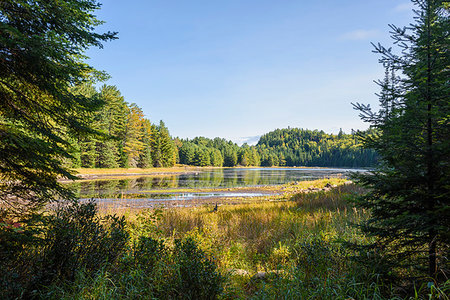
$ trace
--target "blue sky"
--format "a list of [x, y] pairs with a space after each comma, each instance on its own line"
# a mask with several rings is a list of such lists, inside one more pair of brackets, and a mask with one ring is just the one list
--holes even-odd
[[117, 31], [119, 39], [105, 44], [103, 49], [90, 49], [87, 54], [91, 65], [110, 74], [112, 79], [105, 83], [118, 86], [127, 101], [137, 103], [152, 122], [165, 121], [172, 135], [184, 138], [199, 136], [227, 138], [237, 142], [254, 141], [255, 137], [277, 128], [296, 127], [334, 132], [365, 128], [350, 103], [356, 101], [376, 105], [378, 88], [372, 81], [383, 76], [383, 69], [378, 63], [378, 56], [372, 52], [371, 42], [380, 42], [385, 45], [390, 45], [388, 24], [407, 25], [412, 21], [411, 4], [405, 0], [322, 0], [318, 1], [212, 0], [207, 1], [159, 0], [104, 0], [102, 9], [96, 12], [99, 19], [107, 22], [98, 29]]

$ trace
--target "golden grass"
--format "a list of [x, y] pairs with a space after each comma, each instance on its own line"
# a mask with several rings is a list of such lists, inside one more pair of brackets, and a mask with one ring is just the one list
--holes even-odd
[[[217, 264], [220, 273], [226, 277], [226, 281], [221, 299], [247, 299], [263, 295], [263, 291], [268, 293], [264, 298], [306, 299], [321, 286], [322, 291], [316, 299], [333, 299], [325, 291], [332, 291], [342, 283], [345, 288], [345, 279], [347, 275], [357, 272], [337, 242], [341, 240], [365, 242], [365, 237], [349, 224], [360, 222], [368, 217], [368, 212], [354, 208], [349, 200], [363, 191], [355, 185], [346, 183], [345, 179], [324, 179], [306, 182], [298, 182], [277, 186], [259, 187], [276, 193], [259, 199], [242, 199], [240, 203], [221, 202], [216, 213], [212, 211], [214, 204], [212, 203], [188, 207], [172, 208], [159, 207], [154, 209], [139, 210], [132, 207], [104, 207], [100, 213], [124, 215], [127, 221], [132, 244], [144, 236], [163, 240], [166, 246], [173, 247], [176, 239], [189, 237], [194, 239], [202, 250]], [[271, 275], [263, 280], [256, 280], [254, 275], [266, 272]], [[326, 185], [338, 185], [334, 188], [323, 190]], [[339, 299], [347, 299], [347, 292], [343, 291], [344, 298]], [[127, 198], [119, 200], [126, 204]], [[244, 189], [231, 189], [235, 191]]]
[[196, 167], [186, 166], [176, 166], [178, 167], [162, 168], [79, 168], [74, 170], [77, 174], [84, 175], [118, 175], [122, 174], [126, 175], [131, 174], [144, 174], [167, 173], [181, 173], [195, 171], [200, 169]]
[[[101, 213], [106, 213], [120, 215], [137, 213], [144, 208], [139, 208], [144, 204], [153, 207], [157, 207], [161, 205], [171, 208], [178, 209], [177, 207], [195, 207], [208, 206], [210, 210], [217, 203], [222, 206], [228, 205], [251, 204], [285, 201], [289, 200], [295, 195], [301, 193], [315, 193], [320, 192], [328, 185], [339, 186], [349, 182], [348, 180], [340, 178], [331, 178], [310, 181], [294, 182], [280, 185], [249, 187], [219, 188], [170, 188], [141, 191], [144, 196], [152, 193], [161, 194], [194, 193], [205, 193], [224, 192], [224, 195], [219, 197], [210, 197], [187, 200], [172, 200], [166, 201], [162, 198], [156, 201], [152, 201], [134, 202], [129, 200], [140, 197], [139, 193], [135, 194], [123, 194], [109, 195], [116, 200], [103, 204], [99, 205]], [[229, 193], [242, 193], [242, 196], [236, 197], [237, 196], [230, 197], [225, 194]], [[261, 193], [261, 196], [252, 196], [253, 193]], [[249, 196], [245, 195], [249, 192]]]
[[[252, 272], [282, 268], [289, 268], [294, 265], [299, 243], [317, 237], [325, 241], [332, 241], [343, 238], [350, 240], [362, 238], [355, 228], [348, 226], [353, 222], [358, 222], [367, 217], [367, 213], [353, 208], [347, 201], [352, 194], [361, 192], [355, 185], [342, 185], [332, 190], [293, 196], [289, 199], [280, 200], [287, 195], [278, 196], [278, 201], [260, 201], [231, 205], [221, 205], [217, 212], [211, 212], [213, 205], [141, 211], [129, 211], [125, 214], [132, 230], [141, 227], [143, 220], [149, 220], [149, 216], [156, 216], [151, 220], [152, 234], [156, 237], [171, 240], [188, 236], [194, 237], [200, 244], [203, 249], [215, 257], [220, 267], [224, 271], [231, 269], [244, 269]], [[321, 181], [301, 183], [300, 186], [305, 187], [327, 185], [322, 179]]]

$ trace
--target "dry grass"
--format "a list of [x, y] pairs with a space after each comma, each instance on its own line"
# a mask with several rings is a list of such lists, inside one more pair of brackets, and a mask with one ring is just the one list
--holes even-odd
[[[349, 222], [357, 222], [366, 217], [366, 213], [352, 208], [347, 202], [348, 198], [361, 190], [353, 185], [346, 185], [327, 192], [310, 193], [294, 196], [288, 201], [271, 201], [253, 202], [241, 204], [220, 206], [216, 213], [211, 212], [212, 205], [195, 207], [163, 209], [158, 211], [158, 218], [152, 223], [157, 236], [169, 239], [192, 236], [201, 242], [202, 247], [217, 257], [220, 267], [224, 270], [232, 268], [242, 268], [254, 271], [279, 268], [278, 263], [284, 260], [286, 269], [291, 266], [286, 262], [294, 262], [296, 245], [301, 241], [307, 241], [314, 237], [319, 237], [324, 240], [329, 241], [345, 238], [360, 238], [356, 230], [349, 226]], [[125, 215], [135, 228], [142, 215], [151, 214], [151, 210], [138, 213], [130, 212]], [[315, 182], [321, 185], [324, 182]], [[307, 186], [313, 184], [309, 182]]]
[[[125, 215], [129, 225], [131, 235], [138, 236], [144, 234], [163, 239], [170, 245], [178, 238], [192, 237], [198, 242], [200, 247], [214, 258], [222, 273], [229, 274], [229, 282], [224, 294], [226, 298], [247, 298], [262, 288], [251, 278], [255, 273], [263, 271], [280, 270], [292, 277], [295, 269], [301, 281], [313, 278], [332, 279], [343, 278], [351, 271], [348, 259], [334, 250], [339, 248], [335, 242], [343, 239], [364, 242], [365, 238], [350, 224], [359, 222], [368, 217], [368, 213], [354, 208], [350, 203], [351, 198], [363, 191], [358, 187], [338, 178], [302, 182], [298, 182], [277, 186], [259, 187], [275, 194], [253, 200], [243, 199], [238, 203], [222, 202], [217, 212], [212, 212], [213, 204], [200, 204], [196, 206], [175, 208], [163, 208], [144, 210], [110, 208], [104, 212]], [[250, 276], [231, 275], [230, 270], [245, 270]], [[327, 185], [337, 186], [328, 190], [322, 190]], [[335, 266], [333, 272], [329, 271], [330, 266]]]
[[166, 173], [164, 174], [171, 173], [180, 173], [196, 171], [200, 169], [196, 167], [186, 166], [175, 166], [177, 167], [163, 168], [79, 168], [74, 170], [77, 174], [84, 175], [117, 175], [124, 174], [122, 175], [137, 174], [151, 174]]

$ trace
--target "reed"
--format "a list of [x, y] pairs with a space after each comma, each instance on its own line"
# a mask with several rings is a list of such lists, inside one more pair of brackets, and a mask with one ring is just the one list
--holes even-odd
[[[89, 299], [108, 298], [132, 298], [141, 297], [156, 298], [198, 291], [202, 291], [209, 295], [209, 288], [221, 299], [398, 299], [398, 291], [380, 282], [368, 270], [362, 269], [350, 259], [352, 252], [340, 244], [343, 240], [363, 243], [368, 242], [352, 224], [359, 223], [369, 217], [368, 212], [352, 207], [352, 199], [365, 191], [359, 187], [339, 179], [330, 181], [326, 179], [312, 182], [294, 183], [277, 187], [285, 193], [260, 198], [256, 200], [236, 202], [231, 204], [221, 203], [215, 212], [213, 203], [187, 207], [171, 208], [160, 206], [143, 210], [121, 205], [103, 208], [101, 215], [115, 213], [125, 217], [129, 245], [123, 257], [114, 265], [100, 270], [94, 275], [87, 276], [81, 271], [69, 286], [54, 283], [47, 292], [61, 298], [85, 298]], [[435, 288], [421, 288], [414, 299], [420, 299], [428, 293], [439, 296], [445, 295], [449, 288], [448, 284]], [[193, 275], [198, 288], [192, 289], [189, 280]], [[125, 196], [117, 200], [125, 205], [128, 200]], [[180, 241], [186, 246], [186, 251], [180, 248]], [[179, 272], [185, 272], [190, 275], [186, 277]], [[339, 186], [320, 190], [331, 185]], [[199, 270], [193, 273], [192, 268]]]
[[[343, 239], [364, 241], [364, 239], [350, 223], [356, 223], [368, 217], [367, 212], [353, 208], [350, 202], [351, 198], [362, 192], [361, 188], [351, 184], [345, 184], [326, 191], [294, 193], [290, 196], [283, 195], [273, 196], [267, 201], [258, 201], [233, 205], [220, 205], [217, 212], [212, 212], [212, 205], [192, 207], [160, 209], [152, 223], [153, 228], [152, 236], [170, 241], [179, 238], [190, 237], [198, 241], [201, 248], [215, 259], [223, 275], [228, 273], [228, 281], [224, 293], [224, 298], [231, 297], [245, 298], [252, 297], [262, 291], [262, 286], [271, 286], [269, 294], [277, 289], [276, 285], [281, 285], [288, 290], [288, 286], [301, 275], [301, 280], [334, 280], [330, 287], [336, 284], [336, 278], [344, 278], [353, 271], [350, 263], [337, 241]], [[137, 228], [143, 220], [142, 216], [152, 214], [154, 209], [128, 215], [128, 221], [132, 223], [131, 228]], [[253, 280], [252, 276], [261, 272], [274, 272], [278, 276], [265, 278], [264, 283]], [[302, 189], [313, 187], [324, 187], [329, 182], [320, 181], [313, 183], [302, 183]], [[234, 275], [235, 270], [248, 275]], [[329, 272], [328, 268], [333, 268], [334, 272]], [[312, 288], [312, 283], [304, 289]]]

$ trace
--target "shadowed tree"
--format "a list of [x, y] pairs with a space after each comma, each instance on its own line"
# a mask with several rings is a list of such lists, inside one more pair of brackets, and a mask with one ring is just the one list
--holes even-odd
[[95, 0], [46, 1], [32, 1], [2, 0], [0, 4], [0, 177], [0, 200], [3, 208], [8, 208], [10, 212], [24, 213], [25, 208], [36, 209], [58, 196], [71, 197], [71, 193], [57, 183], [57, 177], [74, 178], [71, 174], [61, 163], [63, 157], [69, 158], [70, 145], [66, 137], [72, 135], [92, 132], [87, 117], [92, 112], [102, 103], [81, 93], [73, 93], [70, 88], [91, 78], [98, 72], [84, 62], [84, 51], [91, 46], [102, 47], [102, 42], [116, 38], [114, 33], [97, 34], [94, 30], [101, 23], [93, 13], [101, 5]]
[[357, 177], [361, 183], [369, 188], [370, 192], [356, 204], [371, 211], [371, 218], [361, 225], [363, 232], [375, 238], [375, 243], [366, 247], [376, 251], [392, 270], [409, 270], [409, 276], [423, 276], [425, 272], [434, 279], [439, 274], [445, 277], [449, 273], [447, 257], [449, 249], [450, 239], [449, 231], [450, 225], [450, 123], [450, 91], [449, 76], [450, 56], [448, 52], [450, 48], [449, 35], [450, 28], [448, 3], [436, 0], [418, 0], [413, 2], [417, 6], [415, 23], [406, 28], [401, 28], [391, 25], [393, 41], [400, 47], [401, 53], [396, 55], [391, 48], [375, 45], [375, 52], [381, 55], [380, 61], [387, 69], [386, 78], [377, 83], [381, 86], [380, 101], [381, 110], [375, 112], [368, 106], [356, 103], [355, 108], [359, 110], [363, 120], [370, 123], [373, 130], [362, 136], [365, 146], [376, 150], [380, 157], [380, 164], [375, 171]]

